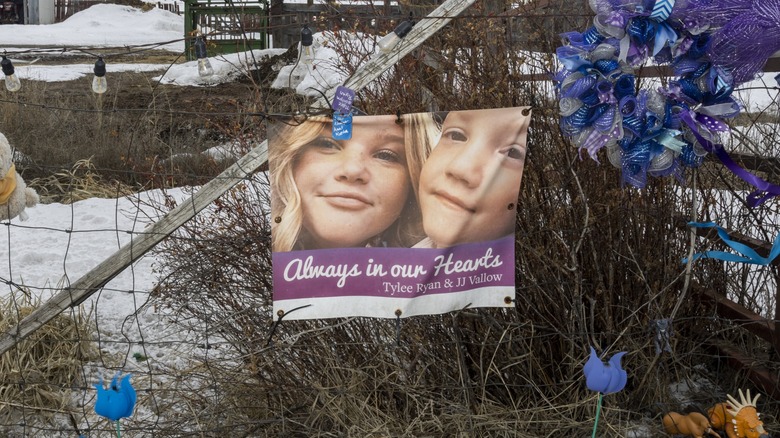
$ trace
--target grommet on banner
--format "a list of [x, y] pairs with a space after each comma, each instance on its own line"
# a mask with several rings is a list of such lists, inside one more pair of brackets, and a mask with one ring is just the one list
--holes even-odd
[[530, 108], [524, 108], [521, 112], [522, 115], [527, 117], [528, 116], [530, 115], [531, 111], [532, 108], [528, 107]]
[[278, 326], [281, 322], [284, 316], [288, 315], [293, 312], [311, 306], [311, 304], [307, 304], [293, 309], [287, 312], [281, 309], [277, 311], [278, 320], [274, 321], [272, 326], [267, 340], [266, 347], [272, 346], [272, 338]]
[[510, 203], [510, 205], [509, 203], [507, 209], [510, 210], [514, 209], [515, 205], [514, 203]]
[[508, 296], [507, 295], [504, 299], [504, 303], [507, 305], [509, 305], [515, 302], [515, 300]]
[[395, 313], [396, 317], [396, 346], [400, 346], [400, 325], [402, 312], [400, 309], [396, 309]]

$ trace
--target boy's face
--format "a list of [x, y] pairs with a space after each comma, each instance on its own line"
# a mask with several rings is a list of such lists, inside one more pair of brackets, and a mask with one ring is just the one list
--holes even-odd
[[497, 239], [513, 232], [515, 219], [515, 208], [522, 176], [526, 151], [526, 128], [529, 116], [522, 116], [522, 108], [512, 108], [448, 113], [443, 125], [441, 138], [422, 168], [419, 195], [425, 233], [441, 248], [458, 244]]

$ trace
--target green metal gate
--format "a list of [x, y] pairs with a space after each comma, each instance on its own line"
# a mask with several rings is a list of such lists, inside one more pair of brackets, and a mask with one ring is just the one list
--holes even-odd
[[199, 32], [206, 37], [209, 56], [228, 53], [236, 53], [251, 50], [268, 48], [268, 4], [266, 0], [249, 0], [237, 2], [230, 0], [184, 0], [185, 30], [185, 49], [188, 60], [195, 60], [195, 54], [193, 44], [195, 35]]

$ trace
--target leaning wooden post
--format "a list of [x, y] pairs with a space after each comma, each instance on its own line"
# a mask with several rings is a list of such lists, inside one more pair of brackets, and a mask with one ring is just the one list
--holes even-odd
[[[265, 141], [245, 155], [229, 168], [203, 186], [191, 197], [172, 210], [143, 233], [137, 236], [83, 276], [51, 298], [0, 337], [0, 354], [4, 353], [17, 343], [70, 307], [80, 304], [118, 275], [126, 268], [236, 184], [258, 170], [268, 160], [268, 143]], [[357, 91], [362, 89], [449, 22], [472, 4], [476, 0], [448, 0], [424, 18], [420, 20], [394, 50], [388, 53], [380, 53], [361, 66], [343, 85]], [[325, 107], [328, 101], [321, 98], [314, 106]], [[335, 94], [335, 87], [325, 94], [330, 100]]]

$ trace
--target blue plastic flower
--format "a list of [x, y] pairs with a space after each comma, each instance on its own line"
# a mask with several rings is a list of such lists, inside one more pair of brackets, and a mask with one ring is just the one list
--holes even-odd
[[608, 363], [604, 363], [600, 360], [593, 347], [590, 347], [590, 357], [584, 367], [584, 372], [587, 386], [590, 390], [606, 394], [614, 393], [620, 391], [625, 387], [627, 380], [627, 372], [621, 368], [621, 359], [627, 352], [621, 352], [617, 353], [610, 358]]
[[121, 418], [130, 417], [133, 412], [137, 397], [136, 392], [130, 382], [130, 374], [125, 375], [119, 382], [119, 373], [113, 377], [108, 389], [104, 389], [102, 377], [99, 383], [95, 384], [97, 391], [97, 400], [95, 406], [95, 412], [99, 415], [107, 418], [115, 422]]

